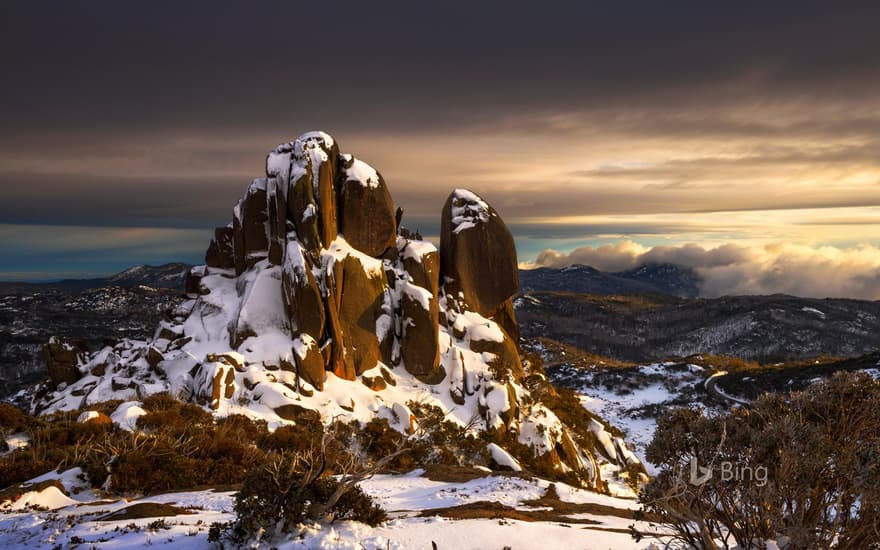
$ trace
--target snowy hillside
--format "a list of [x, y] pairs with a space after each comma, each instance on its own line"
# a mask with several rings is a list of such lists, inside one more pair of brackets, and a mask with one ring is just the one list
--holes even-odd
[[[379, 475], [361, 484], [367, 493], [373, 495], [391, 515], [390, 522], [375, 528], [352, 522], [307, 527], [299, 537], [277, 544], [279, 550], [330, 548], [359, 550], [430, 548], [433, 541], [439, 547], [465, 550], [508, 547], [526, 549], [535, 547], [649, 549], [658, 528], [648, 522], [631, 520], [636, 502], [600, 495], [558, 483], [553, 485], [543, 480], [489, 474], [466, 481], [431, 480], [422, 469], [403, 475]], [[0, 517], [0, 546], [7, 548], [45, 548], [82, 546], [100, 549], [151, 547], [206, 549], [214, 547], [208, 540], [211, 524], [232, 520], [233, 492], [225, 491], [180, 492], [135, 499], [100, 500], [79, 480], [79, 469], [35, 479], [35, 483], [57, 478], [73, 497], [64, 496], [55, 486], [26, 494]], [[631, 526], [648, 537], [637, 544], [628, 532]], [[42, 507], [44, 511], [32, 511], [26, 507]]]

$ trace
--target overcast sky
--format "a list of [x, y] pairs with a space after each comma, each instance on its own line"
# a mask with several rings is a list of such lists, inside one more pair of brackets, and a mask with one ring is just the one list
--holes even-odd
[[[862, 282], [876, 280], [880, 240], [880, 13], [878, 3], [778, 2], [571, 2], [563, 4], [505, 2], [381, 3], [219, 2], [26, 2], [4, 3], [0, 53], [4, 75], [0, 93], [0, 278], [39, 278], [112, 272], [134, 263], [200, 259], [213, 226], [226, 224], [233, 204], [252, 178], [262, 175], [264, 155], [275, 144], [316, 128], [331, 132], [343, 148], [381, 170], [409, 225], [435, 236], [441, 204], [452, 187], [469, 187], [486, 197], [513, 228], [524, 264], [560, 265], [585, 259], [588, 250], [638, 250], [694, 244], [705, 250], [735, 244], [758, 270], [782, 262], [820, 258]], [[777, 291], [781, 288], [739, 279], [712, 292]], [[844, 284], [832, 294], [880, 298], [880, 286]], [[822, 294], [821, 286], [795, 287], [799, 293]], [[857, 252], [860, 268], [839, 262]]]

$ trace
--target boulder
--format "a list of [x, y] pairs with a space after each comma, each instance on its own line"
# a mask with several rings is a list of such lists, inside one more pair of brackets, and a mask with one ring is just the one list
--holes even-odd
[[325, 322], [324, 307], [320, 288], [312, 270], [312, 264], [299, 242], [291, 239], [287, 242], [282, 274], [282, 293], [284, 304], [293, 334], [307, 334], [317, 341], [323, 336]]
[[349, 247], [342, 240], [334, 242], [324, 256], [324, 260], [328, 298], [327, 302], [329, 326], [334, 348], [330, 368], [339, 377], [353, 381], [357, 375], [376, 366], [381, 357], [379, 331], [390, 330], [390, 323], [385, 326], [377, 321], [387, 312], [390, 299], [382, 262], [359, 253]]
[[70, 385], [80, 379], [82, 375], [77, 366], [86, 356], [88, 350], [82, 341], [64, 338], [52, 337], [47, 344], [43, 344], [42, 353], [47, 366], [51, 384], [56, 387], [62, 383]]
[[344, 379], [355, 379], [354, 368], [346, 369], [346, 355], [343, 341], [342, 326], [339, 317], [339, 306], [336, 293], [328, 283], [328, 292], [325, 303], [326, 334], [328, 338], [321, 348], [322, 355], [324, 359], [325, 369]]
[[283, 261], [286, 236], [287, 207], [285, 197], [286, 183], [282, 186], [275, 177], [267, 178], [267, 196], [268, 238], [268, 260], [274, 265], [281, 265]]
[[184, 280], [184, 288], [185, 294], [191, 297], [196, 297], [202, 293], [201, 280], [206, 273], [206, 266], [193, 266], [186, 274]]
[[103, 413], [98, 411], [86, 411], [81, 413], [77, 419], [78, 423], [101, 425], [112, 425], [113, 421], [110, 417]]
[[243, 200], [239, 200], [233, 210], [233, 218], [232, 222], [233, 232], [233, 241], [234, 265], [237, 276], [245, 270], [246, 264], [245, 260], [246, 254], [244, 239], [244, 231], [242, 223], [242, 218]]
[[409, 277], [412, 283], [428, 290], [432, 295], [437, 296], [439, 289], [440, 263], [440, 256], [436, 247], [428, 241], [407, 239], [400, 237], [397, 241], [398, 252], [403, 268]]
[[437, 297], [428, 290], [409, 282], [403, 282], [401, 289], [401, 356], [405, 369], [423, 382], [430, 384], [440, 383], [446, 375], [445, 371], [440, 365], [440, 358], [438, 338], [438, 326], [439, 311]]
[[387, 385], [396, 386], [397, 384], [396, 380], [392, 372], [385, 367], [381, 367], [380, 372], [382, 377], [385, 381]]
[[307, 251], [314, 252], [318, 251], [322, 246], [319, 227], [318, 211], [311, 174], [309, 170], [303, 170], [298, 176], [296, 180], [291, 182], [287, 198], [287, 215], [294, 225], [296, 234], [302, 245]]
[[200, 368], [200, 364], [193, 355], [186, 353], [172, 359], [167, 359], [159, 363], [158, 368], [163, 374], [168, 383], [168, 392], [172, 397], [182, 400], [188, 400], [192, 396], [194, 389], [194, 379], [198, 374]]
[[501, 305], [496, 312], [490, 315], [490, 319], [496, 322], [514, 342], [518, 343], [520, 336], [519, 327], [517, 322], [512, 297]]
[[337, 220], [336, 193], [334, 185], [334, 160], [327, 160], [321, 163], [318, 169], [318, 174], [317, 191], [316, 196], [319, 214], [319, 230], [322, 243], [326, 246], [335, 240], [338, 234]]
[[229, 351], [221, 353], [208, 353], [205, 359], [209, 362], [217, 362], [231, 366], [238, 372], [245, 372], [245, 359], [243, 355], [237, 352]]
[[454, 403], [458, 405], [464, 405], [466, 402], [466, 397], [470, 392], [468, 385], [468, 374], [465, 367], [464, 357], [460, 349], [452, 347], [448, 350], [446, 356], [448, 359], [445, 370], [449, 373], [450, 379], [449, 392]]
[[356, 249], [372, 257], [381, 257], [387, 249], [395, 244], [397, 228], [393, 200], [382, 176], [366, 163], [348, 155], [342, 155], [338, 211], [339, 231], [344, 235], [348, 243]]
[[153, 346], [150, 346], [147, 351], [146, 358], [147, 362], [152, 370], [156, 370], [160, 362], [164, 361], [165, 357], [164, 357], [163, 353]]
[[412, 411], [407, 406], [397, 402], [395, 402], [392, 407], [392, 412], [397, 424], [403, 427], [406, 434], [411, 435], [415, 433], [418, 426], [418, 423]]
[[320, 249], [328, 246], [337, 237], [337, 196], [335, 184], [336, 168], [339, 158], [338, 146], [330, 136], [322, 132], [308, 132], [292, 143], [280, 145], [267, 159], [267, 172], [275, 174], [289, 182], [286, 193], [287, 217], [294, 225], [298, 238], [303, 246], [308, 252], [317, 254]]
[[372, 376], [368, 376], [366, 373], [361, 376], [361, 382], [367, 387], [374, 391], [379, 391], [383, 390], [387, 387], [387, 383], [384, 378], [380, 375]]
[[[308, 132], [293, 142], [278, 147], [267, 160], [267, 172], [277, 173], [282, 177], [288, 173], [289, 188], [287, 192], [287, 217], [293, 222], [298, 236], [305, 249], [315, 253], [335, 240], [338, 233], [337, 226], [337, 196], [335, 182], [337, 164], [339, 160], [339, 149], [332, 137], [322, 132]], [[288, 153], [290, 158], [285, 167], [285, 157]]]
[[510, 377], [519, 382], [523, 375], [523, 368], [517, 344], [507, 333], [493, 322], [491, 329], [482, 330], [474, 330], [474, 325], [467, 331], [470, 349], [477, 353], [488, 353], [494, 356], [488, 363], [496, 379], [505, 383]]
[[518, 418], [519, 410], [516, 392], [511, 384], [489, 381], [483, 386], [483, 391], [478, 400], [478, 410], [490, 430], [499, 430], [503, 433], [510, 429], [514, 422]]
[[448, 198], [443, 209], [441, 224], [441, 239], [440, 250], [442, 275], [451, 281], [446, 293], [455, 296], [460, 295], [469, 309], [485, 316], [490, 316], [497, 312], [504, 302], [519, 290], [517, 257], [513, 237], [497, 212], [475, 193], [462, 189], [456, 189]]
[[245, 266], [250, 267], [267, 256], [269, 246], [268, 235], [267, 178], [259, 178], [252, 181], [244, 198], [241, 209], [241, 221], [243, 238], [244, 258]]
[[235, 377], [235, 369], [230, 365], [218, 362], [204, 363], [199, 367], [196, 379], [196, 397], [202, 400], [209, 400], [211, 408], [218, 410], [222, 401], [228, 399], [232, 398], [237, 388]]
[[76, 502], [69, 498], [69, 495], [67, 490], [59, 479], [49, 479], [38, 482], [28, 481], [21, 483], [15, 484], [0, 490], [0, 509], [8, 510], [17, 501], [27, 494], [30, 493], [42, 495], [51, 495], [54, 500]]
[[304, 381], [307, 382], [317, 390], [323, 390], [325, 375], [324, 360], [319, 347], [314, 339], [307, 334], [302, 334], [295, 340], [293, 349], [297, 375]]
[[232, 335], [233, 346], [237, 349], [248, 337], [266, 335], [271, 333], [290, 334], [289, 321], [282, 297], [282, 268], [278, 266], [272, 266], [255, 272], [249, 272], [250, 278], [243, 282], [240, 298], [240, 306]]
[[294, 404], [286, 404], [278, 407], [274, 408], [274, 412], [280, 417], [285, 420], [291, 421], [305, 425], [321, 423], [320, 413], [312, 409], [310, 409]]
[[214, 237], [211, 241], [205, 255], [205, 264], [209, 267], [225, 269], [230, 269], [235, 266], [235, 262], [233, 240], [233, 229], [231, 225], [229, 226], [215, 228], [214, 233]]

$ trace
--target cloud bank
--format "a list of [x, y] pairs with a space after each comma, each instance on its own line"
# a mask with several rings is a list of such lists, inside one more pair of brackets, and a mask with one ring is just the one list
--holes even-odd
[[775, 243], [752, 247], [735, 244], [727, 244], [712, 248], [694, 244], [646, 247], [629, 240], [623, 240], [614, 244], [580, 247], [566, 254], [549, 248], [539, 254], [534, 263], [537, 267], [562, 267], [575, 264], [589, 265], [604, 271], [620, 271], [652, 263], [669, 263], [693, 269], [701, 278], [701, 294], [710, 297], [729, 295], [781, 293], [816, 298], [835, 297], [880, 300], [880, 248], [867, 244], [846, 248], [829, 246], [815, 247], [785, 243]]

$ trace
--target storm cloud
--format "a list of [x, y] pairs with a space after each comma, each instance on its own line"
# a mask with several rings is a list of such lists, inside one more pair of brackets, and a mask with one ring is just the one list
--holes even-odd
[[[483, 195], [503, 215], [521, 244], [535, 235], [564, 234], [566, 241], [550, 248], [628, 239], [648, 247], [661, 239], [676, 245], [695, 242], [702, 246], [780, 242], [809, 247], [880, 244], [880, 71], [877, 3], [836, 5], [820, 2], [684, 2], [570, 3], [563, 9], [539, 8], [533, 2], [424, 4], [411, 2], [322, 4], [206, 2], [133, 4], [98, 0], [94, 2], [17, 2], [4, 7], [0, 43], [4, 82], [0, 92], [0, 221], [13, 241], [31, 226], [101, 227], [111, 248], [123, 227], [192, 230], [227, 224], [232, 206], [253, 177], [262, 176], [264, 155], [276, 144], [318, 127], [335, 135], [342, 147], [380, 169], [409, 225], [435, 235], [440, 207], [451, 189], [465, 186]], [[9, 258], [8, 272], [31, 272], [29, 255]], [[543, 246], [529, 241], [519, 259], [531, 262]], [[192, 246], [187, 258], [199, 262], [203, 247]], [[0, 254], [12, 253], [0, 242]]]

